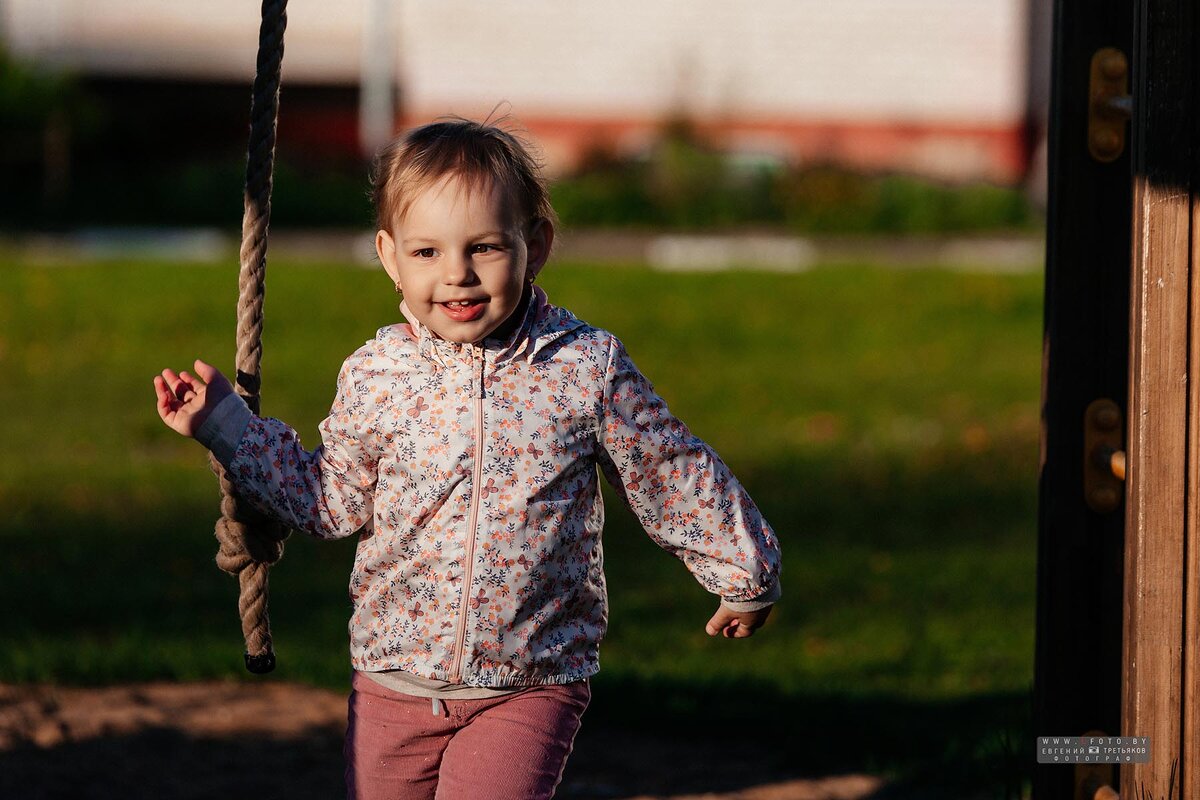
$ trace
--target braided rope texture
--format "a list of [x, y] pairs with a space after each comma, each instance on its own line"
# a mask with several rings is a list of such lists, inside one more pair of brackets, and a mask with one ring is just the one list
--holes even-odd
[[[237, 313], [236, 389], [256, 415], [260, 411], [261, 360], [267, 241], [270, 213], [281, 69], [286, 21], [286, 0], [263, 0], [256, 73], [253, 88], [244, 202]], [[221, 516], [214, 531], [219, 543], [216, 565], [239, 578], [239, 609], [246, 646], [246, 665], [253, 672], [268, 672], [275, 666], [267, 609], [269, 566], [280, 559], [290, 529], [240, 501], [218, 461], [209, 458], [221, 486]]]

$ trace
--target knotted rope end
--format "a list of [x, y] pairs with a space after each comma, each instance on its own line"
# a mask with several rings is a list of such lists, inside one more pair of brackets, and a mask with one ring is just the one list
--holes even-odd
[[276, 665], [275, 655], [270, 649], [266, 652], [259, 655], [252, 655], [248, 652], [244, 653], [245, 666], [248, 671], [254, 674], [266, 674], [272, 672]]

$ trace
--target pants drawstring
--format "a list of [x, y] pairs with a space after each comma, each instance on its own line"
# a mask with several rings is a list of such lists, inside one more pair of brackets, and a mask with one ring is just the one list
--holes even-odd
[[436, 717], [442, 717], [449, 718], [449, 711], [447, 706], [443, 700], [434, 697], [431, 698], [432, 704], [432, 715]]

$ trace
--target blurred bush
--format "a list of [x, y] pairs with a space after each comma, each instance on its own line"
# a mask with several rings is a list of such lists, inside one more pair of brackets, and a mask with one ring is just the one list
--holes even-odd
[[706, 144], [686, 122], [669, 123], [660, 141], [643, 156], [621, 158], [601, 149], [587, 156], [576, 173], [560, 180], [551, 188], [555, 207], [564, 223], [577, 226], [623, 226], [684, 229], [747, 226], [784, 226], [803, 233], [854, 234], [940, 233], [1037, 228], [1041, 217], [1020, 189], [982, 184], [950, 185], [912, 176], [867, 174], [828, 164], [794, 165], [729, 156]]
[[77, 140], [87, 138], [96, 128], [102, 115], [100, 109], [81, 90], [76, 80], [68, 74], [32, 68], [15, 61], [4, 49], [0, 47], [0, 174], [4, 175], [5, 192], [0, 193], [0, 220], [56, 216], [68, 201], [72, 175], [72, 150]]
[[[156, 165], [155, 169], [130, 169], [120, 164], [97, 164], [78, 177], [74, 183], [71, 200], [65, 214], [70, 225], [199, 225], [237, 229], [242, 219], [242, 194], [245, 177], [245, 155], [224, 158], [186, 161]], [[280, 227], [371, 227], [372, 215], [367, 190], [367, 169], [359, 164], [311, 166], [277, 159], [272, 200], [272, 225]]]
[[[5, 191], [0, 194], [0, 230], [56, 229], [92, 226], [215, 226], [235, 230], [241, 225], [249, 88], [237, 84], [192, 86], [176, 80], [136, 81], [74, 76], [19, 62], [0, 49], [0, 167]], [[276, 162], [273, 223], [286, 227], [369, 227], [372, 217], [367, 196], [367, 167], [360, 159], [329, 154], [299, 145], [290, 147], [282, 136]]]
[[[0, 196], [0, 229], [65, 228], [98, 225], [141, 226], [213, 226], [236, 230], [240, 224], [245, 163], [244, 127], [248, 106], [243, 86], [209, 86], [202, 90], [175, 82], [86, 82], [20, 65], [0, 51], [0, 162], [7, 190]], [[687, 118], [668, 120], [654, 146], [635, 157], [596, 147], [574, 172], [551, 187], [554, 204], [563, 222], [573, 227], [626, 227], [687, 230], [756, 227], [786, 228], [804, 234], [931, 234], [1037, 228], [1041, 218], [1020, 189], [985, 185], [945, 185], [912, 176], [862, 174], [835, 165], [785, 163], [775, 159], [725, 153], [706, 140]], [[285, 129], [280, 136], [272, 221], [278, 227], [370, 227], [367, 166], [361, 159], [290, 140]]]

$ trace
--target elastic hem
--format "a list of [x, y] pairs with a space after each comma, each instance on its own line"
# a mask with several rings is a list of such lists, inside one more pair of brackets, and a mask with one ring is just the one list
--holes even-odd
[[[599, 664], [594, 664], [581, 671], [539, 676], [526, 676], [519, 673], [493, 674], [486, 677], [467, 674], [462, 675], [462, 685], [481, 688], [502, 689], [516, 689], [547, 685], [559, 685], [577, 682], [591, 678], [599, 671]], [[392, 670], [402, 670], [412, 675], [444, 681], [450, 681], [449, 671], [426, 668], [409, 663], [402, 664], [387, 660], [373, 662], [352, 658], [351, 665], [355, 670], [365, 673], [380, 672]]]

